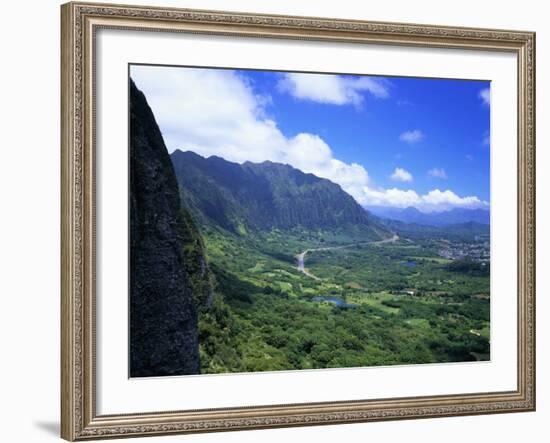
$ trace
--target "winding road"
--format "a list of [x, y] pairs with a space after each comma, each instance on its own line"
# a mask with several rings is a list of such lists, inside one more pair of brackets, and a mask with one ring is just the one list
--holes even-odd
[[310, 273], [305, 267], [305, 258], [306, 254], [313, 252], [322, 251], [342, 249], [362, 245], [378, 245], [382, 244], [393, 243], [399, 240], [399, 236], [395, 233], [394, 236], [390, 238], [382, 240], [377, 241], [363, 242], [331, 247], [327, 247], [307, 249], [300, 253], [295, 256], [297, 260], [297, 270], [307, 276], [313, 279], [317, 280], [321, 280], [320, 278]]

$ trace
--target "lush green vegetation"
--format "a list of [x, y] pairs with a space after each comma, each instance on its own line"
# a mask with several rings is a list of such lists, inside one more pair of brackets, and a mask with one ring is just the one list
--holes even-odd
[[343, 229], [360, 232], [365, 239], [378, 237], [391, 234], [390, 230], [378, 223], [348, 194], [338, 185], [328, 180], [303, 172], [288, 165], [270, 162], [236, 164], [214, 156], [205, 158], [191, 151], [183, 152], [178, 150], [171, 154], [174, 170], [185, 201], [200, 224], [212, 223], [230, 232], [243, 235], [250, 231], [268, 231], [275, 228], [291, 230], [298, 226], [313, 230], [323, 228], [332, 230]]
[[[202, 312], [199, 323], [199, 335], [203, 373], [237, 372], [462, 361], [485, 360], [489, 358], [489, 276], [468, 264], [462, 266], [438, 256], [438, 242], [431, 240], [400, 240], [395, 243], [372, 245], [359, 241], [353, 233], [317, 231], [278, 231], [237, 235], [209, 225], [203, 228], [207, 256], [215, 278], [215, 294], [210, 307]], [[306, 258], [306, 267], [318, 280], [297, 271], [294, 255], [305, 250], [339, 245], [348, 246], [343, 248], [310, 252]], [[346, 302], [340, 306], [333, 300]]]
[[[435, 227], [384, 221], [368, 213], [336, 184], [288, 166], [269, 162], [236, 164], [217, 157], [204, 158], [192, 152], [175, 151], [172, 158], [186, 215], [198, 224], [200, 234], [189, 228], [182, 233], [186, 268], [199, 312], [199, 337], [202, 373], [280, 370], [482, 360], [489, 359], [489, 266], [470, 261], [445, 259], [442, 255], [455, 258], [476, 254], [476, 261], [486, 260], [480, 238], [488, 238], [489, 226], [472, 223], [442, 227]], [[305, 271], [298, 270], [296, 256], [305, 252]]]

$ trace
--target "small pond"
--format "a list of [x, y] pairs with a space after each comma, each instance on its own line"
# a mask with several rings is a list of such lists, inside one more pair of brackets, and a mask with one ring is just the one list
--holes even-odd
[[334, 303], [336, 306], [344, 308], [355, 308], [359, 305], [348, 303], [341, 299], [336, 297], [328, 296], [316, 296], [312, 298], [312, 301], [320, 302], [324, 301]]
[[401, 263], [403, 266], [410, 267], [416, 267], [418, 262], [409, 260]]

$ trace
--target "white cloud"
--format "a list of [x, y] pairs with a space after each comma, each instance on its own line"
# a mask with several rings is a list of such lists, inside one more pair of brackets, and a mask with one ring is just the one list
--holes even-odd
[[489, 106], [490, 106], [490, 88], [481, 89], [478, 95], [484, 105]]
[[490, 131], [486, 131], [483, 133], [482, 144], [484, 146], [490, 146]]
[[355, 106], [360, 106], [364, 99], [362, 92], [367, 92], [378, 98], [385, 98], [389, 96], [388, 85], [386, 80], [369, 77], [358, 77], [318, 74], [296, 73], [284, 73], [278, 83], [278, 87], [280, 91], [288, 93], [298, 99], [327, 104], [340, 105], [344, 105], [351, 104]]
[[425, 212], [438, 212], [448, 210], [455, 207], [468, 208], [489, 208], [489, 203], [481, 200], [475, 196], [460, 197], [451, 190], [442, 191], [438, 189], [433, 190], [423, 195], [419, 195], [415, 190], [402, 190], [394, 188], [390, 189], [379, 189], [365, 188], [365, 198], [360, 203], [365, 206], [390, 206], [403, 208], [413, 206]]
[[358, 196], [369, 183], [369, 177], [365, 167], [355, 163], [349, 164], [335, 158], [330, 148], [324, 140], [316, 134], [300, 133], [292, 137], [286, 137], [277, 126], [276, 122], [268, 117], [265, 107], [266, 99], [256, 95], [248, 82], [233, 71], [201, 69], [189, 69], [146, 66], [132, 66], [131, 75], [136, 84], [145, 94], [163, 134], [167, 148], [171, 152], [177, 149], [194, 151], [203, 156], [217, 155], [227, 160], [241, 163], [245, 161], [260, 162], [267, 160], [289, 164], [301, 170], [335, 182], [353, 196]]
[[317, 134], [301, 133], [288, 138], [278, 127], [277, 123], [268, 116], [269, 97], [257, 95], [249, 81], [234, 71], [207, 69], [176, 68], [145, 66], [132, 66], [131, 75], [139, 89], [143, 91], [159, 125], [169, 152], [176, 149], [191, 150], [203, 156], [219, 155], [227, 160], [241, 163], [245, 161], [260, 162], [267, 160], [289, 164], [301, 170], [330, 180], [338, 184], [362, 205], [380, 204], [404, 207], [411, 205], [442, 211], [452, 206], [483, 205], [476, 197], [466, 197], [462, 199], [450, 191], [445, 191], [438, 203], [435, 198], [441, 191], [435, 190], [425, 196], [420, 196], [414, 191], [375, 188], [366, 169], [357, 163], [347, 163], [335, 158], [329, 145]]
[[406, 182], [411, 182], [413, 181], [413, 177], [411, 173], [402, 168], [397, 167], [391, 175], [390, 178], [395, 181]]
[[413, 103], [407, 100], [399, 100], [395, 103], [400, 107], [407, 106], [413, 106]]
[[407, 131], [406, 131], [402, 133], [399, 137], [399, 140], [407, 143], [412, 144], [416, 143], [420, 141], [424, 138], [424, 135], [422, 131], [418, 129]]
[[446, 179], [448, 178], [446, 173], [444, 169], [443, 168], [439, 168], [435, 167], [428, 171], [428, 174], [430, 177], [442, 179]]

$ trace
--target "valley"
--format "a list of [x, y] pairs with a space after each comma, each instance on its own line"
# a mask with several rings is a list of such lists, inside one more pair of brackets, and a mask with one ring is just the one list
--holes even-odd
[[300, 253], [295, 256], [297, 261], [297, 269], [305, 275], [315, 279], [319, 280], [319, 277], [315, 276], [308, 271], [305, 267], [305, 258], [306, 254], [314, 252], [323, 251], [327, 251], [348, 248], [356, 246], [361, 246], [370, 244], [373, 245], [388, 243], [392, 243], [398, 240], [399, 236], [395, 234], [395, 235], [390, 238], [384, 239], [385, 240], [372, 241], [364, 243], [353, 244], [328, 247], [311, 249], [307, 249]]
[[209, 226], [205, 231], [206, 252], [217, 280], [215, 308], [224, 313], [217, 316], [223, 324], [213, 326], [213, 310], [199, 315], [199, 330], [202, 370], [206, 373], [264, 371], [485, 360], [489, 359], [489, 276], [466, 271], [456, 272], [448, 267], [452, 261], [441, 257], [435, 244], [393, 237], [387, 240], [351, 244], [330, 232], [283, 231], [277, 230], [239, 236]]
[[489, 213], [464, 209], [429, 214], [410, 208], [375, 213], [366, 209], [337, 183], [287, 164], [270, 161], [234, 163], [216, 155], [204, 157], [192, 151], [176, 150], [169, 155], [158, 125], [143, 93], [131, 81], [130, 148], [130, 371], [131, 377], [338, 368], [479, 361], [490, 360], [490, 238]]
[[[481, 264], [469, 251], [480, 251], [487, 246], [489, 227], [471, 222], [446, 226], [424, 226], [376, 217], [358, 205], [353, 198], [334, 183], [285, 165], [270, 162], [237, 164], [215, 157], [204, 158], [192, 152], [175, 151], [171, 156], [180, 190], [183, 207], [191, 214], [200, 232], [212, 282], [212, 294], [197, 306], [201, 373], [246, 372], [452, 362], [489, 360], [490, 356], [489, 312], [490, 302], [489, 263]], [[459, 258], [449, 257], [449, 251], [464, 252]]]

